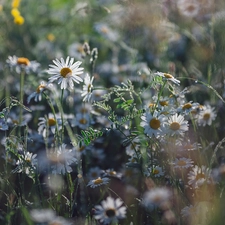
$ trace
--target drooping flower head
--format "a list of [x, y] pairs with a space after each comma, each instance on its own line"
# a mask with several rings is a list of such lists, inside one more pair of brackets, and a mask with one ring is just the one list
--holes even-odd
[[92, 95], [92, 90], [93, 86], [92, 82], [93, 84], [94, 77], [91, 78], [89, 74], [87, 74], [84, 80], [83, 90], [81, 94], [81, 95], [83, 98], [84, 103], [85, 101], [89, 102]]

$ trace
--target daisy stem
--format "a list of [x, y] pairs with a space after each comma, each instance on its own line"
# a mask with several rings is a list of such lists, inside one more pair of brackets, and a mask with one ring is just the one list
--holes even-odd
[[63, 99], [64, 93], [64, 89], [62, 89], [61, 94], [61, 105], [63, 105]]
[[162, 95], [164, 88], [166, 84], [167, 80], [165, 80], [158, 94], [157, 101], [153, 109], [153, 113], [152, 111], [153, 114], [159, 102], [160, 98]]
[[[46, 95], [43, 91], [43, 94], [49, 105], [51, 109], [54, 116], [55, 122], [56, 120], [57, 122], [55, 108], [54, 107], [51, 100], [48, 95]], [[57, 133], [56, 139], [58, 145], [59, 134], [58, 131], [59, 131], [58, 128], [58, 123], [56, 122], [56, 135]]]
[[[20, 103], [23, 105], [24, 88], [24, 80], [25, 76], [24, 72], [21, 72], [20, 77]], [[19, 122], [20, 124], [22, 121], [22, 119], [23, 107], [20, 107]]]

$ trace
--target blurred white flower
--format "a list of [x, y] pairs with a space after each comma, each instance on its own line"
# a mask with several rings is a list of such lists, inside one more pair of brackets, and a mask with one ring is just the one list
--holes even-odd
[[198, 116], [197, 115], [197, 119], [199, 126], [202, 126], [211, 125], [213, 120], [215, 120], [216, 117], [215, 108], [210, 106], [211, 105], [205, 105], [207, 106], [203, 106]]
[[50, 161], [52, 172], [54, 174], [64, 174], [72, 172], [71, 164], [77, 163], [77, 159], [75, 153], [76, 152], [72, 149], [68, 149], [66, 148], [66, 144], [62, 144], [61, 146], [54, 151], [54, 150], [47, 155], [49, 161]]
[[106, 224], [113, 224], [118, 223], [118, 220], [126, 217], [126, 207], [121, 205], [124, 203], [118, 198], [116, 199], [111, 198], [113, 197], [107, 197], [107, 199], [102, 201], [100, 205], [95, 206], [95, 219], [100, 220], [101, 223]]
[[40, 66], [40, 64], [39, 63], [35, 61], [31, 61], [27, 58], [23, 57], [18, 57], [14, 55], [15, 56], [9, 56], [7, 60], [6, 61], [7, 64], [9, 65], [10, 69], [15, 69], [15, 71], [19, 74], [23, 71], [28, 74], [33, 73], [37, 73]]

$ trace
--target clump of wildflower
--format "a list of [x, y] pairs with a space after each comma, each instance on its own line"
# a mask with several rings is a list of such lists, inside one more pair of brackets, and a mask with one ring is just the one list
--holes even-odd
[[37, 73], [40, 66], [40, 64], [39, 63], [35, 61], [31, 61], [27, 58], [23, 57], [18, 57], [14, 55], [15, 56], [9, 56], [6, 62], [8, 65], [10, 69], [15, 69], [15, 71], [19, 74], [23, 71], [27, 74], [33, 73]]
[[84, 79], [83, 92], [82, 90], [81, 96], [83, 97], [83, 101], [86, 102], [86, 101], [89, 102], [91, 98], [92, 94], [93, 83], [94, 77], [91, 78], [89, 74], [88, 73]]
[[101, 223], [106, 224], [112, 224], [119, 223], [117, 222], [121, 219], [124, 219], [126, 216], [126, 207], [121, 205], [124, 203], [118, 198], [116, 200], [109, 196], [106, 200], [102, 201], [101, 205], [99, 205], [95, 206], [95, 219], [100, 220]]
[[80, 66], [82, 62], [78, 61], [74, 63], [74, 58], [70, 58], [69, 55], [66, 59], [66, 62], [62, 57], [59, 61], [59, 59], [53, 60], [53, 63], [56, 65], [49, 65], [50, 69], [46, 71], [50, 74], [53, 75], [53, 76], [49, 78], [49, 82], [52, 83], [55, 81], [59, 82], [57, 83], [60, 84], [61, 84], [61, 89], [67, 89], [68, 85], [72, 90], [74, 87], [74, 82], [78, 83], [83, 81], [83, 79], [78, 75], [81, 75], [83, 72], [83, 68], [79, 67]]
[[12, 5], [11, 15], [14, 17], [14, 23], [18, 25], [22, 25], [24, 23], [24, 19], [21, 15], [19, 9], [18, 9], [20, 4], [20, 0], [13, 0]]

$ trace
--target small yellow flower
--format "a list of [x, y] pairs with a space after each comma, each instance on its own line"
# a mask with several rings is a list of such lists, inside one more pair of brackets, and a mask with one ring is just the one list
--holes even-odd
[[13, 0], [12, 3], [11, 7], [12, 5], [12, 8], [18, 8], [20, 4], [20, 0]]
[[16, 8], [12, 8], [11, 13], [11, 15], [15, 18], [19, 16], [20, 16], [20, 11]]
[[54, 34], [51, 33], [50, 32], [47, 36], [48, 41], [52, 42], [56, 39], [55, 38]]
[[3, 5], [0, 4], [0, 12], [4, 11], [3, 10]]
[[18, 25], [22, 25], [24, 22], [24, 18], [22, 16], [18, 16], [14, 18], [14, 23]]

